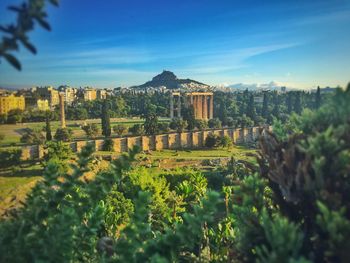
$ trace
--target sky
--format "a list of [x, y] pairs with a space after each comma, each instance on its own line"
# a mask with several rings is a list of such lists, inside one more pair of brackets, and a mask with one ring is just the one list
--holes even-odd
[[[61, 0], [59, 8], [48, 6], [49, 22], [52, 28], [51, 33], [38, 27], [29, 35], [32, 43], [38, 48], [38, 55], [33, 55], [22, 47], [16, 55], [22, 63], [22, 71], [19, 72], [2, 59], [0, 66], [0, 87], [9, 88], [21, 88], [46, 85], [92, 86], [98, 88], [110, 88], [143, 84], [164, 70], [171, 70], [180, 78], [190, 78], [212, 85], [225, 85], [239, 83], [268, 83], [272, 81], [287, 87], [309, 89], [318, 86], [345, 86], [350, 80], [350, 0], [240, 0], [126, 0]], [[0, 0], [0, 24], [3, 25], [14, 21], [16, 16], [5, 7], [24, 1], [10, 0]]]

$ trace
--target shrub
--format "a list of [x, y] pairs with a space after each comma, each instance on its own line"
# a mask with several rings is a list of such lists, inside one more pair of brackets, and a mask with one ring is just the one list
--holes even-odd
[[222, 124], [220, 120], [221, 119], [215, 118], [214, 119], [210, 119], [208, 122], [208, 124], [209, 128], [213, 128], [217, 129], [222, 128]]
[[186, 128], [188, 125], [187, 121], [183, 120], [179, 118], [175, 118], [171, 120], [170, 125], [169, 125], [171, 129], [176, 130], [178, 132], [183, 132]]
[[25, 133], [21, 136], [20, 140], [22, 143], [31, 144], [39, 144], [39, 145], [44, 143], [45, 141], [45, 136], [40, 132], [42, 131], [36, 130], [26, 129]]
[[143, 125], [140, 124], [136, 124], [134, 125], [129, 128], [129, 132], [133, 134], [134, 135], [143, 135], [144, 133], [144, 129]]
[[119, 124], [118, 125], [114, 125], [113, 127], [113, 131], [120, 137], [126, 134], [127, 130], [127, 127], [125, 125]]
[[216, 135], [212, 133], [208, 134], [208, 135], [205, 140], [205, 146], [209, 148], [213, 148], [217, 146], [218, 146], [218, 145], [220, 138]]
[[63, 128], [58, 128], [56, 131], [55, 136], [54, 134], [54, 139], [58, 141], [65, 141], [63, 142], [71, 141], [72, 137], [72, 131], [71, 129]]
[[162, 123], [158, 123], [158, 128], [159, 132], [164, 133], [168, 133], [170, 130], [169, 124], [165, 122], [160, 122]]
[[93, 123], [92, 124], [88, 124], [82, 127], [82, 128], [86, 134], [87, 136], [87, 137], [91, 138], [95, 138], [99, 133], [99, 129], [97, 124]]
[[114, 141], [110, 138], [106, 138], [103, 143], [103, 148], [102, 146], [103, 151], [110, 151], [110, 152], [114, 151]]
[[0, 153], [0, 168], [7, 168], [13, 166], [19, 165], [20, 164], [22, 151], [19, 149], [15, 149], [17, 150], [1, 150]]
[[228, 136], [226, 135], [220, 138], [219, 139], [218, 146], [220, 146], [224, 148], [229, 148], [233, 146], [233, 144], [232, 139]]
[[207, 129], [208, 127], [208, 122], [205, 120], [196, 120], [196, 128], [197, 126], [198, 130], [202, 130], [200, 131]]

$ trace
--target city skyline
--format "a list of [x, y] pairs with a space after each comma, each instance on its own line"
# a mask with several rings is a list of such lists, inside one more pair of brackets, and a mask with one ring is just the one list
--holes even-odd
[[[165, 69], [173, 71], [180, 78], [190, 78], [212, 85], [243, 83], [269, 83], [273, 81], [291, 88], [313, 88], [317, 86], [345, 86], [349, 80], [350, 66], [350, 33], [350, 1], [345, 0], [327, 1], [270, 1], [262, 3], [258, 1], [247, 1], [240, 3], [233, 1], [223, 1], [219, 3], [212, 1], [179, 1], [175, 3], [167, 1], [132, 1], [121, 3], [110, 1], [99, 2], [90, 0], [69, 2], [62, 0], [59, 8], [49, 8], [49, 20], [53, 32], [47, 32], [38, 28], [30, 34], [32, 41], [39, 50], [35, 57], [22, 49], [18, 56], [22, 63], [23, 70], [19, 73], [4, 60], [0, 65], [0, 87], [24, 87], [48, 85], [94, 86], [104, 88], [138, 85], [144, 83]], [[6, 10], [6, 6], [20, 2], [5, 0], [0, 3], [0, 25], [14, 20], [14, 14]]]

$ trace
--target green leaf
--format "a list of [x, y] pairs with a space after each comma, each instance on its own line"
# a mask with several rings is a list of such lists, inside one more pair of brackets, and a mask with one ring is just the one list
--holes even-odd
[[3, 54], [4, 58], [14, 67], [18, 70], [21, 70], [21, 65], [19, 61], [13, 56], [9, 54]]
[[36, 19], [39, 24], [46, 29], [46, 30], [51, 31], [51, 27], [50, 26], [45, 20], [40, 17], [37, 17]]

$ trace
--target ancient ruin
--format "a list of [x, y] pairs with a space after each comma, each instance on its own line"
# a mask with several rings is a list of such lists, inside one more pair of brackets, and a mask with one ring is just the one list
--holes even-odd
[[188, 93], [172, 92], [170, 99], [170, 118], [176, 117], [181, 118], [181, 106], [183, 102], [186, 107], [193, 106], [194, 110], [194, 114], [196, 119], [202, 119], [207, 120], [213, 118], [213, 92], [186, 92]]

